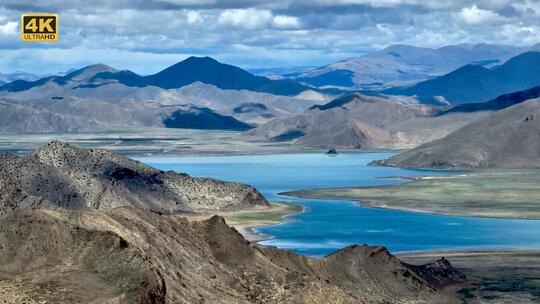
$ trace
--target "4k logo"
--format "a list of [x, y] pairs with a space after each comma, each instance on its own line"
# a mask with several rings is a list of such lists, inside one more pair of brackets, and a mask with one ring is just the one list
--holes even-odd
[[58, 41], [58, 16], [55, 14], [23, 14], [21, 17], [21, 22], [22, 28], [21, 37], [23, 41], [40, 42], [45, 42]]

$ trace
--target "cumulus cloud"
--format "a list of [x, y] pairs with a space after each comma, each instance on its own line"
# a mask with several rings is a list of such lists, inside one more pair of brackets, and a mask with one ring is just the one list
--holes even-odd
[[477, 5], [471, 5], [473, 6], [464, 8], [458, 13], [456, 15], [457, 18], [467, 24], [473, 25], [486, 23], [490, 23], [504, 20], [504, 18], [498, 14], [492, 11], [478, 8]]
[[273, 17], [271, 12], [267, 10], [261, 10], [249, 8], [250, 9], [229, 9], [225, 10], [220, 14], [218, 19], [218, 23], [225, 26], [229, 25], [240, 28], [251, 29], [259, 29], [267, 26]]
[[[451, 44], [484, 42], [515, 45], [530, 45], [540, 42], [540, 0], [412, 0], [147, 0], [89, 1], [83, 0], [26, 2], [18, 0], [1, 0], [0, 5], [0, 72], [32, 68], [41, 71], [58, 72], [68, 65], [77, 66], [100, 61], [121, 68], [129, 68], [142, 73], [149, 73], [191, 55], [208, 55], [228, 63], [246, 67], [301, 65], [321, 65], [345, 58], [356, 56], [394, 44], [409, 44], [427, 47], [436, 47]], [[58, 43], [21, 43], [19, 35], [20, 13], [49, 12], [58, 14], [61, 32]], [[26, 57], [40, 59], [30, 65]]]
[[0, 25], [0, 35], [13, 35], [17, 33], [18, 26], [18, 22], [13, 21], [9, 21], [9, 22]]
[[192, 25], [195, 24], [199, 24], [203, 22], [204, 20], [202, 16], [199, 12], [195, 11], [188, 11], [186, 21], [187, 19], [187, 23]]
[[276, 28], [283, 28], [285, 29], [288, 28], [298, 28], [300, 25], [299, 19], [295, 17], [288, 16], [282, 15], [278, 15], [273, 18], [273, 22]]

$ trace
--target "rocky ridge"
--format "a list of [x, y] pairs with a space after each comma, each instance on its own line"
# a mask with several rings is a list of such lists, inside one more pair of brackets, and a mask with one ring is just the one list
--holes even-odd
[[152, 168], [137, 161], [102, 150], [96, 149], [86, 150], [56, 141], [37, 150], [25, 157], [20, 157], [5, 153], [0, 153], [0, 189], [5, 190], [0, 193], [0, 215], [20, 207], [81, 209], [86, 208], [105, 209], [126, 206], [133, 206], [161, 213], [190, 212], [200, 212], [212, 210], [234, 210], [246, 208], [266, 207], [270, 205], [258, 191], [247, 185], [226, 182], [205, 178], [193, 178], [186, 174], [181, 174], [170, 171], [166, 172]]
[[[458, 303], [452, 295], [441, 290], [434, 275], [424, 270], [433, 268], [431, 264], [412, 267], [398, 260], [383, 247], [351, 246], [321, 259], [302, 256], [290, 251], [262, 247], [249, 243], [234, 228], [228, 227], [222, 217], [215, 216], [205, 221], [193, 221], [174, 215], [160, 215], [130, 206], [105, 210], [86, 209], [82, 210], [19, 210], [4, 217], [0, 223], [0, 284], [5, 286], [2, 297], [8, 299], [23, 295], [23, 300], [46, 301], [57, 303], [321, 303]], [[450, 265], [442, 265], [441, 272], [452, 274], [456, 272]]]

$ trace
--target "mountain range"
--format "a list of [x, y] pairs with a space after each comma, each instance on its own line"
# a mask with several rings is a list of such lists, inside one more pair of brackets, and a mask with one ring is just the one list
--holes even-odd
[[417, 96], [420, 101], [426, 103], [443, 103], [458, 104], [474, 102], [481, 102], [493, 99], [499, 95], [527, 89], [540, 85], [540, 52], [527, 52], [514, 57], [510, 59], [503, 64], [492, 68], [488, 68], [477, 65], [467, 65], [440, 77], [422, 82], [409, 87], [397, 87], [388, 89], [382, 92], [392, 95], [412, 95]]
[[62, 86], [75, 81], [86, 80], [88, 81], [77, 88], [83, 88], [96, 87], [114, 81], [129, 87], [140, 87], [153, 86], [164, 89], [172, 89], [182, 87], [198, 81], [203, 83], [210, 84], [222, 89], [245, 90], [291, 96], [299, 94], [310, 88], [298, 83], [284, 80], [275, 80], [253, 75], [243, 69], [230, 65], [221, 63], [209, 57], [190, 57], [155, 74], [147, 76], [141, 76], [129, 70], [119, 71], [103, 64], [93, 65], [70, 73], [64, 76], [52, 76], [32, 82], [22, 80], [18, 80], [0, 87], [0, 91], [18, 92], [27, 90], [50, 83]]
[[[130, 127], [152, 127], [239, 130], [258, 128], [246, 135], [255, 138], [278, 141], [293, 141], [298, 144], [313, 147], [370, 148], [406, 148], [439, 138], [483, 115], [513, 102], [496, 100], [488, 105], [480, 102], [494, 99], [500, 95], [523, 91], [521, 99], [534, 95], [533, 87], [540, 85], [540, 53], [531, 51], [512, 57], [515, 53], [540, 47], [520, 48], [482, 44], [451, 46], [435, 49], [417, 48], [409, 46], [394, 46], [359, 58], [379, 58], [376, 64], [388, 69], [396, 62], [414, 67], [425, 72], [443, 69], [442, 65], [474, 61], [447, 74], [411, 85], [394, 87], [383, 90], [360, 91], [364, 94], [356, 99], [368, 100], [366, 95], [373, 95], [376, 106], [368, 110], [365, 102], [360, 108], [349, 102], [348, 91], [323, 89], [297, 82], [300, 76], [288, 75], [289, 80], [277, 80], [254, 75], [240, 68], [219, 62], [209, 57], [191, 57], [152, 75], [142, 76], [128, 70], [118, 70], [103, 64], [92, 65], [60, 75], [50, 76], [34, 81], [17, 80], [0, 87], [1, 130], [9, 132], [65, 132], [103, 130]], [[399, 108], [400, 113], [429, 110], [420, 116], [385, 120], [386, 115]], [[332, 74], [320, 75], [344, 75], [351, 72], [333, 70]], [[354, 62], [342, 61], [338, 64], [354, 67]], [[383, 77], [385, 71], [371, 70], [378, 75]], [[467, 103], [474, 104], [469, 107], [451, 106]], [[420, 74], [410, 71], [411, 80]], [[496, 60], [482, 60], [478, 58], [500, 58]], [[513, 95], [509, 98], [516, 101], [520, 96]], [[499, 65], [502, 60], [507, 57], [511, 59]], [[322, 82], [315, 85], [327, 86]]]
[[486, 67], [492, 67], [498, 65], [519, 54], [529, 51], [540, 50], [540, 44], [529, 47], [518, 47], [488, 44], [462, 44], [458, 45], [451, 45], [438, 48], [424, 48], [405, 45], [393, 45], [381, 50], [302, 72], [287, 75], [289, 78], [319, 86], [333, 86], [357, 89], [368, 89], [421, 81], [446, 74], [465, 65], [470, 64]]
[[442, 115], [453, 112], [467, 112], [490, 111], [494, 111], [501, 110], [520, 103], [530, 99], [535, 99], [540, 97], [540, 86], [537, 86], [530, 89], [510, 93], [501, 95], [494, 99], [486, 102], [478, 103], [470, 103], [453, 106], [440, 112], [439, 115]]
[[[278, 81], [252, 75], [241, 69], [220, 63], [210, 58], [197, 58], [191, 57], [152, 76], [141, 76], [129, 71], [120, 71], [102, 64], [92, 65], [69, 73], [63, 76], [51, 76], [32, 82], [19, 80], [0, 87], [0, 93], [5, 121], [1, 124], [3, 130], [13, 132], [59, 132], [89, 130], [97, 128], [116, 128], [123, 126], [247, 130], [254, 125], [302, 111], [317, 103], [326, 102], [329, 96], [299, 84], [288, 81]], [[278, 95], [286, 91], [292, 93], [301, 92], [296, 96]], [[279, 92], [275, 94], [260, 92], [267, 90]], [[248, 107], [252, 104], [257, 104], [257, 107]], [[59, 123], [50, 123], [53, 119]], [[9, 117], [19, 117], [15, 120]], [[31, 117], [27, 113], [34, 113]]]
[[3, 85], [17, 80], [21, 80], [30, 82], [39, 80], [41, 78], [40, 77], [33, 74], [22, 72], [14, 72], [12, 73], [6, 74], [0, 73], [0, 85]]
[[328, 149], [335, 148], [358, 149], [410, 148], [422, 143], [439, 138], [485, 114], [481, 111], [470, 113], [455, 112], [444, 115], [440, 113], [444, 108], [428, 105], [405, 103], [382, 96], [368, 96], [357, 93], [353, 93], [338, 98], [324, 105], [316, 105], [302, 113], [269, 122], [245, 133], [245, 137], [275, 141], [293, 141], [296, 145]]

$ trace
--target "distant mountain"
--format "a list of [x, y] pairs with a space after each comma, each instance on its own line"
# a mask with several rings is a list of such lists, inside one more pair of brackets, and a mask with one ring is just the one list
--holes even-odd
[[36, 101], [31, 103], [5, 99], [0, 99], [0, 131], [9, 132], [62, 132], [89, 131], [130, 127], [155, 127], [197, 129], [242, 130], [252, 129], [252, 126], [227, 115], [223, 115], [205, 107], [198, 107], [190, 104], [174, 105], [163, 105], [155, 102], [133, 101], [116, 101], [73, 98]]
[[0, 131], [13, 133], [22, 132], [66, 132], [85, 131], [98, 128], [101, 124], [87, 117], [56, 113], [45, 108], [39, 108], [16, 101], [4, 100], [0, 100]]
[[[120, 71], [102, 64], [91, 65], [64, 75], [49, 76], [32, 82], [19, 80], [0, 87], [0, 97], [26, 102], [30, 107], [34, 103], [42, 105], [46, 104], [62, 114], [81, 105], [81, 100], [92, 101], [83, 112], [93, 117], [91, 108], [95, 106], [95, 112], [100, 112], [106, 117], [115, 116], [117, 120], [104, 119], [106, 123], [124, 121], [123, 114], [134, 117], [130, 121], [126, 121], [127, 125], [144, 126], [161, 126], [159, 119], [163, 113], [158, 106], [190, 105], [191, 109], [199, 108], [195, 111], [181, 112], [183, 123], [169, 121], [164, 125], [178, 127], [183, 126], [203, 128], [246, 129], [252, 124], [261, 124], [273, 119], [300, 112], [317, 103], [325, 102], [327, 95], [289, 81], [277, 81], [252, 75], [245, 71], [229, 65], [222, 64], [210, 58], [196, 58], [192, 57], [155, 75], [144, 77], [127, 70]], [[133, 108], [138, 109], [142, 107], [151, 108], [148, 112], [158, 115], [153, 118], [138, 119], [148, 115], [135, 111], [128, 113], [122, 107], [124, 102], [143, 102]], [[267, 111], [235, 112], [234, 109], [245, 103], [259, 103], [267, 107]], [[195, 112], [204, 116], [203, 124], [198, 124], [193, 121], [194, 117], [188, 118]], [[117, 116], [102, 110], [102, 104], [112, 105], [109, 111], [118, 110]], [[298, 92], [298, 97], [279, 95]], [[265, 90], [280, 93], [276, 94], [260, 92]], [[60, 109], [57, 104], [63, 104], [67, 109]], [[72, 101], [74, 106], [65, 102]], [[155, 103], [152, 107], [149, 102]]]
[[296, 95], [310, 88], [297, 83], [285, 80], [273, 80], [263, 77], [255, 76], [240, 68], [230, 65], [221, 63], [209, 57], [190, 57], [153, 75], [145, 76], [141, 76], [130, 71], [105, 71], [94, 76], [90, 81], [109, 80], [115, 80], [120, 83], [132, 87], [138, 87], [153, 86], [165, 89], [169, 89], [180, 88], [198, 81], [206, 84], [210, 84], [222, 89], [243, 90], [270, 93], [280, 95]]
[[166, 69], [156, 74], [145, 77], [148, 83], [165, 89], [176, 88], [198, 81], [209, 84], [212, 84], [219, 88], [224, 89], [248, 90], [252, 91], [270, 93], [281, 95], [297, 95], [308, 88], [295, 82], [276, 80], [271, 80], [265, 77], [255, 76], [244, 70], [234, 66], [220, 63], [209, 57], [191, 57]]
[[259, 68], [249, 69], [248, 71], [254, 75], [267, 77], [273, 79], [277, 79], [286, 77], [301, 73], [308, 70], [316, 68], [316, 66], [292, 66], [290, 67], [281, 67], [263, 68]]
[[494, 113], [455, 131], [441, 139], [433, 141], [398, 155], [382, 162], [382, 164], [395, 166], [410, 167], [433, 168], [502, 167], [516, 167], [525, 168], [540, 167], [540, 99], [533, 99]]
[[323, 106], [315, 106], [304, 112], [287, 118], [272, 121], [246, 133], [245, 135], [275, 141], [293, 141], [298, 145], [321, 148], [386, 148], [399, 147], [410, 144], [409, 139], [400, 132], [391, 132], [385, 129], [390, 125], [416, 118], [428, 116], [431, 111], [430, 107], [419, 105], [405, 105], [382, 98], [366, 96], [355, 93], [343, 96]]
[[295, 82], [284, 80], [273, 80], [263, 77], [255, 76], [240, 68], [231, 65], [223, 64], [209, 57], [189, 57], [189, 58], [165, 69], [153, 75], [142, 76], [130, 71], [119, 71], [102, 64], [89, 66], [63, 76], [51, 76], [34, 82], [21, 80], [11, 84], [0, 87], [0, 91], [18, 92], [26, 90], [52, 82], [58, 85], [64, 85], [71, 81], [80, 81], [84, 80], [88, 83], [82, 85], [86, 87], [98, 86], [108, 81], [113, 80], [130, 87], [140, 87], [153, 86], [166, 89], [180, 88], [195, 82], [210, 84], [222, 89], [245, 90], [283, 95], [296, 95], [311, 88]]
[[334, 86], [360, 89], [373, 88], [420, 81], [443, 75], [464, 65], [471, 64], [488, 67], [494, 66], [501, 63], [518, 54], [531, 50], [540, 50], [540, 45], [525, 48], [490, 44], [462, 44], [460, 45], [451, 45], [434, 49], [417, 47], [405, 45], [393, 45], [379, 51], [352, 58], [290, 76], [293, 79], [319, 86]]
[[444, 115], [450, 113], [463, 112], [494, 111], [501, 110], [520, 103], [530, 99], [540, 98], [540, 85], [529, 89], [501, 95], [494, 99], [486, 102], [480, 103], [476, 103], [462, 104], [451, 107], [440, 112], [439, 115]]
[[17, 80], [32, 81], [36, 81], [40, 79], [40, 77], [36, 75], [28, 73], [22, 72], [16, 72], [7, 74], [0, 73], [0, 85], [6, 84]]
[[208, 108], [200, 108], [194, 107], [189, 110], [191, 111], [181, 110], [176, 110], [163, 120], [165, 127], [170, 128], [197, 129], [207, 129], [230, 130], [245, 130], [253, 128], [253, 127], [232, 117], [221, 115]]
[[110, 72], [116, 72], [118, 71], [106, 65], [100, 64], [88, 66], [70, 73], [64, 76], [49, 76], [35, 81], [17, 80], [0, 87], [0, 91], [9, 92], [19, 92], [26, 91], [46, 85], [62, 86], [75, 82], [90, 82], [95, 75], [99, 73]]
[[487, 101], [503, 94], [531, 88], [540, 85], [540, 52], [527, 52], [512, 58], [503, 64], [490, 69], [475, 65], [466, 65], [450, 73], [440, 77], [422, 82], [410, 87], [403, 87], [391, 88], [384, 91], [384, 94], [418, 96], [419, 100], [425, 103], [442, 102], [448, 101], [449, 103], [456, 104]]

